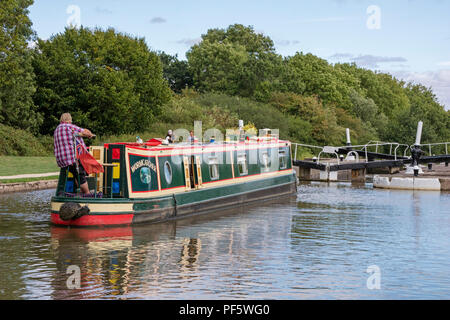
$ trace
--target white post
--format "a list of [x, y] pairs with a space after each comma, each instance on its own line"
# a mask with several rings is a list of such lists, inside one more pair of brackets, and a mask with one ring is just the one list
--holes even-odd
[[346, 133], [347, 145], [351, 145], [350, 135], [350, 131], [349, 128], [346, 128]]
[[[418, 164], [417, 166], [412, 166], [412, 164], [408, 166], [407, 167], [405, 173], [408, 174], [414, 174], [414, 176], [416, 176], [423, 173], [423, 171]], [[419, 120], [418, 124], [416, 136], [415, 145], [419, 146], [421, 141], [421, 137], [422, 131], [423, 122]]]
[[416, 136], [415, 145], [420, 145], [421, 139], [422, 130], [423, 122], [421, 121], [419, 121], [418, 124]]
[[[350, 131], [350, 129], [348, 128], [346, 128], [346, 141], [347, 139], [346, 145], [349, 147], [351, 146]], [[355, 159], [355, 158], [352, 154], [348, 153], [346, 159], [344, 160], [349, 161], [354, 161]], [[349, 148], [347, 149], [351, 150], [351, 148]]]

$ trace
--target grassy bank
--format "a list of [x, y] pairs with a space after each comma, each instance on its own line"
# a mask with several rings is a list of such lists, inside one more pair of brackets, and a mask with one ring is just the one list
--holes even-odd
[[32, 174], [54, 172], [58, 172], [59, 170], [55, 160], [54, 156], [38, 157], [4, 156], [0, 156], [0, 176], [8, 176], [24, 174]]

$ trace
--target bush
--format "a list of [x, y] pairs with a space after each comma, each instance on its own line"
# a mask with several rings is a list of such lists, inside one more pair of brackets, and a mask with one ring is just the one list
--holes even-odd
[[46, 156], [53, 155], [53, 139], [50, 137], [43, 137], [37, 138], [29, 132], [24, 130], [14, 128], [0, 124], [0, 155], [17, 156]]
[[[307, 139], [312, 143], [323, 145], [328, 144], [337, 145], [341, 143], [345, 135], [345, 129], [337, 125], [337, 120], [335, 108], [331, 106], [325, 106], [319, 98], [315, 96], [304, 96], [293, 93], [273, 93], [271, 100], [273, 107], [284, 113], [283, 118], [289, 115], [305, 121], [301, 127], [307, 128], [308, 131], [307, 136], [303, 135], [303, 137]], [[309, 126], [305, 125], [307, 121], [311, 125]], [[298, 122], [299, 120], [294, 120]]]
[[284, 114], [271, 105], [254, 101], [248, 98], [244, 98], [222, 94], [212, 93], [208, 93], [199, 96], [194, 100], [200, 105], [210, 110], [214, 110], [214, 108], [221, 113], [226, 112], [236, 115], [236, 118], [230, 117], [228, 119], [229, 121], [222, 123], [230, 128], [236, 128], [238, 125], [238, 119], [244, 120], [244, 123], [252, 122], [257, 129], [268, 128], [275, 129], [279, 129], [280, 137], [286, 138], [288, 135], [288, 124]]

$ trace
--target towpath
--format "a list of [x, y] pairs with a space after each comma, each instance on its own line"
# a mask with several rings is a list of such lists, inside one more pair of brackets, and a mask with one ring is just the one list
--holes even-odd
[[24, 174], [8, 176], [0, 176], [0, 180], [9, 180], [18, 179], [35, 178], [53, 176], [58, 176], [60, 172], [51, 172], [47, 173], [31, 174]]

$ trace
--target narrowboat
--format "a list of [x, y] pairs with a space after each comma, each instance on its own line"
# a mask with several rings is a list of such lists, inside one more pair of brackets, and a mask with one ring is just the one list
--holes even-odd
[[113, 143], [89, 147], [89, 152], [104, 168], [103, 173], [93, 174], [88, 177], [88, 184], [92, 194], [87, 196], [79, 194], [73, 175], [65, 170], [61, 170], [55, 195], [51, 199], [51, 222], [56, 225], [69, 226], [115, 226], [166, 221], [191, 215], [253, 202], [258, 202], [297, 192], [297, 180], [292, 164], [291, 145], [289, 141], [279, 140], [276, 135], [266, 134], [266, 136], [209, 143], [178, 143], [168, 144], [161, 140], [154, 139], [140, 143]]

